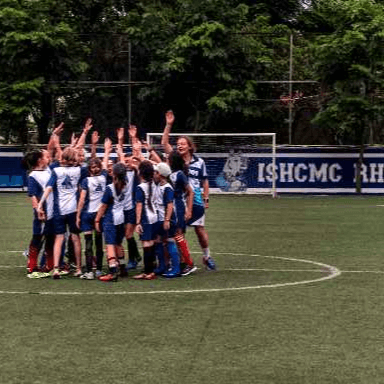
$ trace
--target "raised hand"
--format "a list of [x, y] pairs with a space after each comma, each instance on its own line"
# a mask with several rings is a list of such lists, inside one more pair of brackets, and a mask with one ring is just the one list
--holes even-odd
[[89, 132], [89, 130], [93, 127], [92, 120], [91, 118], [88, 118], [85, 123], [85, 125], [83, 129], [83, 131], [88, 132]]
[[98, 131], [94, 131], [91, 136], [91, 144], [96, 146], [99, 141], [100, 137]]
[[117, 130], [117, 134], [118, 142], [121, 143], [119, 142], [123, 143], [124, 139], [124, 128], [120, 127], [122, 128], [118, 128]]
[[168, 126], [172, 126], [175, 120], [175, 118], [174, 114], [172, 110], [168, 110], [170, 111], [167, 111], [165, 115], [166, 121], [166, 125]]
[[105, 153], [106, 151], [111, 152], [113, 148], [112, 142], [110, 138], [106, 138], [104, 144]]
[[131, 139], [136, 139], [137, 137], [137, 127], [134, 125], [129, 125], [128, 132]]
[[60, 136], [64, 129], [64, 123], [62, 122], [56, 127], [55, 127], [52, 133], [57, 136]]

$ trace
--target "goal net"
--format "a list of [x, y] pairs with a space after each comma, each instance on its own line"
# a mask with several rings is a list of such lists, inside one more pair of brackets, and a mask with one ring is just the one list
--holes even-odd
[[[179, 136], [188, 136], [194, 143], [196, 147], [196, 155], [204, 159], [206, 164], [211, 193], [237, 193], [260, 194], [269, 194], [276, 197], [276, 133], [239, 133], [235, 134], [221, 133], [212, 133], [202, 134], [196, 133], [182, 134], [178, 133], [176, 134], [170, 134], [170, 144], [176, 148], [176, 143]], [[163, 150], [161, 143], [162, 134], [158, 133], [147, 133], [147, 142], [161, 153]]]

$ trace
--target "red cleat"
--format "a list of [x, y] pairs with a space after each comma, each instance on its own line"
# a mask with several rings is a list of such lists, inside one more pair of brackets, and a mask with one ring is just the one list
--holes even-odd
[[117, 274], [108, 273], [110, 274], [103, 275], [98, 278], [100, 281], [109, 282], [116, 282], [118, 278]]

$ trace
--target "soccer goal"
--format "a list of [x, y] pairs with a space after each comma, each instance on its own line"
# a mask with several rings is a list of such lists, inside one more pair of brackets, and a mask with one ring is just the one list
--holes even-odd
[[[187, 134], [179, 133], [170, 133], [170, 144], [175, 147], [177, 138], [181, 136], [187, 136], [193, 141], [196, 147], [196, 155], [204, 159], [206, 164], [209, 180], [211, 193], [236, 193], [259, 194], [269, 194], [276, 197], [276, 133], [191, 133]], [[158, 151], [162, 151], [161, 141], [162, 133], [147, 133], [147, 142]]]

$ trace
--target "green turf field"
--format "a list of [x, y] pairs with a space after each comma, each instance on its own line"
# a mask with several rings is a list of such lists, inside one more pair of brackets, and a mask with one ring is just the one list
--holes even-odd
[[25, 262], [21, 252], [27, 247], [31, 233], [31, 209], [25, 194], [0, 194], [0, 377], [0, 383], [87, 383], [264, 383], [283, 384], [356, 383], [367, 384], [384, 382], [384, 333], [382, 320], [384, 311], [384, 238], [383, 233], [384, 199], [376, 197], [282, 197], [275, 199], [250, 197], [212, 196], [207, 221], [211, 252], [218, 266], [218, 272], [207, 272], [202, 269], [200, 252], [193, 232], [187, 234], [199, 270], [192, 276], [172, 280], [136, 281], [128, 277], [113, 283], [85, 281], [70, 277], [55, 281], [51, 279], [30, 280], [26, 278]]

